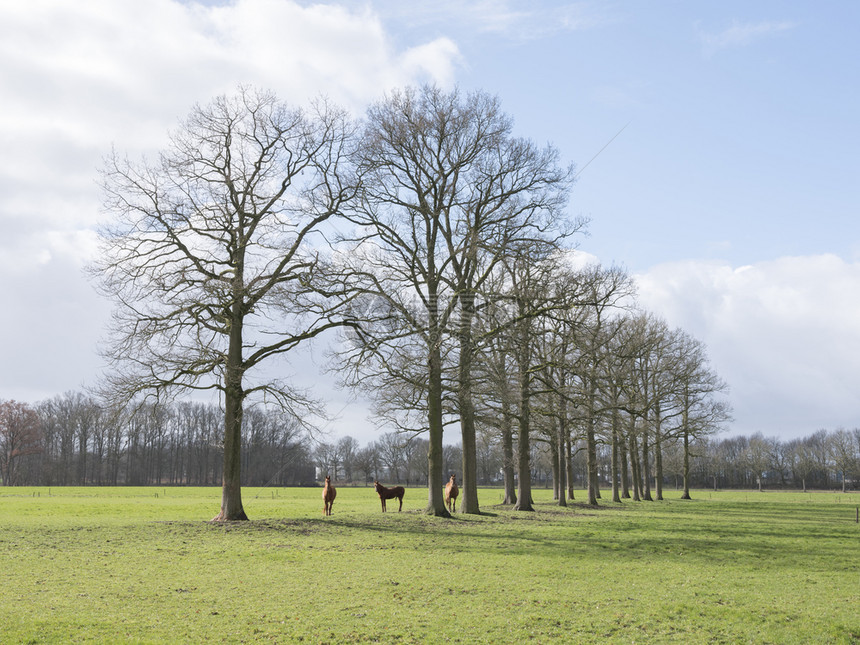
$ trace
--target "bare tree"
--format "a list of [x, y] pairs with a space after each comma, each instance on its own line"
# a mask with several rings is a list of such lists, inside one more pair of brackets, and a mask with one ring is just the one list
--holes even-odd
[[[418, 429], [428, 431], [428, 513], [448, 518], [442, 494], [443, 397], [443, 339], [457, 301], [447, 290], [443, 275], [450, 260], [442, 232], [446, 213], [456, 209], [457, 192], [450, 189], [463, 164], [456, 138], [447, 137], [452, 115], [433, 106], [434, 98], [441, 98], [440, 92], [428, 88], [419, 93], [412, 89], [396, 93], [368, 109], [367, 123], [360, 149], [359, 167], [363, 179], [361, 196], [349, 218], [358, 227], [354, 237], [343, 240], [349, 247], [344, 257], [344, 269], [355, 293], [367, 295], [351, 302], [352, 311], [363, 302], [363, 326], [347, 337], [348, 353], [340, 359], [350, 368], [344, 380], [354, 386], [378, 379], [397, 388], [397, 381], [404, 383], [398, 398], [419, 403], [427, 418]], [[416, 373], [413, 356], [425, 370]]]
[[113, 219], [102, 233], [102, 255], [92, 268], [104, 292], [117, 302], [112, 336], [105, 353], [112, 366], [105, 385], [116, 400], [129, 402], [144, 393], [159, 398], [187, 389], [217, 391], [224, 404], [224, 460], [221, 509], [214, 520], [245, 520], [240, 484], [243, 404], [250, 395], [266, 395], [301, 418], [314, 407], [309, 397], [282, 381], [259, 379], [256, 368], [337, 324], [312, 287], [320, 262], [313, 245], [322, 227], [354, 193], [344, 180], [352, 125], [343, 113], [321, 101], [309, 112], [290, 108], [270, 93], [241, 88], [235, 96], [222, 96], [205, 106], [196, 106], [155, 162], [134, 163], [115, 153], [106, 160], [102, 181], [106, 209]]
[[[514, 455], [514, 423], [518, 397], [514, 353], [516, 342], [513, 336], [513, 311], [506, 313], [504, 307], [499, 307], [493, 314], [480, 316], [478, 320], [479, 332], [484, 338], [475, 366], [477, 374], [474, 393], [476, 397], [476, 412], [488, 428], [496, 429], [501, 443], [502, 470], [504, 489], [503, 504], [512, 505], [517, 502], [515, 477], [516, 463]], [[506, 288], [504, 281], [504, 272], [499, 271], [492, 289], [500, 295]], [[502, 330], [501, 325], [507, 326]]]
[[352, 437], [347, 435], [339, 439], [336, 446], [339, 459], [343, 467], [344, 480], [347, 484], [353, 482], [353, 475], [355, 467], [356, 455], [359, 449], [358, 442]]
[[330, 475], [334, 481], [338, 481], [338, 469], [340, 462], [336, 444], [325, 442], [320, 442], [314, 450], [314, 454], [316, 465], [319, 470], [319, 477], [323, 478]]
[[539, 251], [545, 255], [583, 225], [581, 221], [566, 226], [561, 215], [573, 177], [572, 166], [564, 170], [558, 166], [558, 153], [551, 146], [540, 150], [532, 142], [511, 136], [511, 120], [501, 112], [498, 99], [482, 93], [474, 93], [461, 100], [456, 91], [446, 96], [434, 89], [433, 106], [448, 111], [451, 125], [448, 136], [455, 139], [453, 148], [461, 152], [449, 188], [456, 195], [446, 213], [441, 231], [450, 260], [450, 270], [444, 274], [452, 292], [456, 293], [459, 317], [455, 330], [458, 346], [457, 402], [462, 436], [463, 460], [461, 507], [463, 513], [478, 513], [475, 412], [473, 397], [473, 356], [478, 346], [473, 334], [473, 326], [480, 300], [494, 297], [486, 289], [499, 263], [514, 250], [525, 244], [544, 247]]
[[839, 428], [828, 435], [828, 448], [831, 460], [834, 466], [835, 470], [839, 473], [842, 484], [842, 492], [846, 492], [846, 485], [848, 477], [853, 474], [860, 472], [860, 452], [858, 452], [853, 434], [843, 428]]
[[406, 470], [408, 466], [406, 444], [407, 446], [408, 440], [404, 435], [396, 432], [388, 432], [381, 435], [379, 440], [375, 444], [382, 464], [388, 471], [389, 478], [396, 484], [401, 480], [401, 473]]
[[73, 483], [73, 469], [75, 453], [75, 441], [79, 403], [83, 400], [83, 396], [77, 392], [67, 392], [62, 395], [58, 395], [41, 403], [38, 408], [45, 434], [46, 449], [53, 458], [49, 480], [53, 484], [66, 485]]
[[765, 473], [769, 470], [772, 463], [772, 454], [776, 438], [766, 438], [760, 433], [756, 433], [749, 437], [748, 445], [744, 455], [744, 461], [746, 466], [752, 474], [756, 482], [760, 492], [763, 488]]
[[19, 483], [17, 465], [22, 457], [39, 453], [43, 450], [39, 416], [28, 404], [14, 401], [1, 401], [0, 406], [0, 479], [4, 485], [11, 486]]
[[[487, 282], [497, 264], [513, 245], [525, 242], [553, 247], [570, 232], [561, 223], [561, 214], [572, 178], [571, 168], [559, 168], [557, 151], [550, 147], [540, 149], [530, 142], [513, 136], [511, 121], [501, 110], [498, 99], [481, 92], [446, 92], [432, 85], [398, 91], [370, 108], [361, 149], [362, 198], [350, 219], [359, 227], [353, 251], [361, 260], [354, 274], [367, 273], [362, 289], [384, 299], [408, 332], [420, 340], [420, 365], [428, 365], [422, 378], [406, 370], [396, 357], [404, 352], [402, 335], [393, 343], [389, 326], [378, 325], [360, 341], [364, 365], [370, 347], [376, 352], [377, 364], [398, 372], [412, 388], [419, 382], [429, 435], [430, 485], [429, 513], [448, 515], [442, 502], [440, 454], [445, 413], [443, 406], [444, 389], [453, 391], [454, 409], [462, 432], [463, 459], [462, 508], [465, 513], [480, 513], [477, 492], [476, 440], [473, 389], [474, 322]], [[443, 388], [445, 346], [450, 338], [456, 339], [456, 387]]]
[[514, 511], [533, 511], [531, 464], [532, 397], [535, 393], [535, 381], [541, 359], [537, 350], [538, 316], [552, 308], [552, 281], [558, 266], [547, 258], [541, 258], [530, 252], [536, 249], [520, 249], [520, 255], [505, 261], [504, 266], [509, 283], [507, 296], [514, 302], [510, 328], [517, 388], [516, 408], [517, 426], [517, 460], [518, 488]]
[[499, 472], [501, 472], [504, 459], [500, 443], [497, 432], [489, 428], [485, 425], [479, 425], [478, 429], [477, 446], [478, 478], [479, 483], [486, 485], [492, 484], [498, 477]]
[[445, 444], [443, 447], [443, 471], [450, 477], [451, 474], [457, 474], [457, 468], [462, 465], [462, 447], [458, 444]]
[[579, 306], [569, 310], [571, 314], [567, 319], [568, 333], [573, 335], [577, 349], [575, 360], [571, 366], [579, 381], [578, 403], [580, 420], [583, 425], [586, 444], [586, 458], [588, 473], [588, 504], [597, 506], [599, 494], [597, 461], [598, 423], [600, 417], [617, 404], [613, 401], [606, 402], [605, 388], [612, 359], [613, 339], [622, 327], [612, 323], [612, 318], [619, 313], [633, 292], [633, 284], [626, 272], [617, 267], [606, 268], [596, 265], [584, 269], [577, 277], [581, 292]]
[[380, 460], [376, 444], [371, 444], [357, 450], [354, 462], [355, 470], [363, 474], [362, 480], [366, 486], [369, 479], [379, 479], [379, 464]]
[[676, 434], [681, 437], [683, 445], [683, 472], [684, 488], [681, 499], [690, 499], [690, 473], [691, 439], [699, 439], [716, 432], [731, 418], [731, 409], [726, 401], [714, 399], [716, 395], [727, 392], [728, 386], [710, 367], [704, 344], [681, 330], [676, 330], [674, 334], [673, 350], [675, 354], [673, 381], [675, 385], [673, 395], [675, 399], [674, 408], [680, 412], [680, 425]]
[[414, 437], [405, 444], [404, 448], [406, 464], [406, 485], [418, 484], [425, 485], [428, 479], [427, 440], [420, 437]]
[[[629, 359], [629, 378], [625, 380], [624, 409], [633, 417], [637, 417], [639, 421], [631, 420], [628, 436], [631, 448], [628, 454], [634, 471], [634, 499], [638, 499], [635, 488], [640, 487], [639, 495], [643, 500], [652, 501], [651, 488], [652, 473], [656, 470], [657, 498], [661, 499], [662, 456], [661, 451], [665, 423], [668, 418], [678, 414], [677, 410], [669, 411], [673, 401], [674, 358], [670, 350], [672, 346], [672, 336], [665, 321], [651, 314], [642, 312], [631, 318], [625, 325], [625, 353]], [[641, 448], [641, 454], [636, 453]]]

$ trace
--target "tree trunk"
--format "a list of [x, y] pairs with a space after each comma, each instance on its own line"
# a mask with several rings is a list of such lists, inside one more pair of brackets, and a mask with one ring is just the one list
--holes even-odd
[[619, 476], [619, 448], [618, 444], [619, 438], [619, 413], [617, 409], [613, 409], [612, 414], [612, 442], [611, 465], [612, 493], [612, 498], [613, 502], [620, 503]]
[[[528, 369], [529, 359], [528, 354], [520, 354], [519, 363], [520, 399], [518, 445], [518, 499], [513, 509], [519, 511], [533, 511], [531, 491], [530, 452], [529, 434], [530, 414], [530, 375]], [[528, 339], [523, 340], [527, 348]]]
[[559, 467], [558, 434], [558, 430], [554, 427], [550, 433], [548, 445], [550, 454], [550, 470], [553, 492], [553, 500], [558, 502], [559, 496], [559, 488], [560, 484]]
[[441, 338], [438, 326], [438, 313], [435, 309], [437, 305], [436, 294], [431, 291], [429, 300], [431, 304], [429, 312], [430, 325], [429, 330], [428, 385], [428, 414], [429, 434], [428, 457], [428, 504], [425, 513], [440, 517], [451, 517], [445, 506], [443, 490], [445, 484], [443, 470], [443, 434], [442, 377]]
[[502, 405], [502, 440], [503, 462], [503, 470], [505, 497], [502, 504], [516, 504], [517, 498], [515, 487], [515, 461], [514, 463], [512, 428], [510, 412], [508, 403], [503, 400]]
[[472, 395], [472, 364], [473, 346], [471, 329], [474, 312], [474, 293], [468, 292], [460, 295], [461, 316], [459, 330], [459, 387], [457, 395], [459, 408], [462, 436], [462, 474], [461, 501], [461, 513], [480, 514], [477, 490], [477, 472], [475, 419]]
[[663, 500], [662, 490], [663, 478], [662, 455], [661, 417], [658, 408], [655, 424], [655, 441], [654, 445], [655, 455], [655, 477], [656, 499]]
[[[81, 427], [79, 431], [79, 445], [78, 468], [78, 479], [79, 485], [86, 485], [87, 458], [87, 453], [88, 435], [85, 427]], [[83, 426], [89, 421], [82, 419], [79, 423]]]
[[626, 443], [624, 437], [620, 433], [619, 440], [620, 472], [621, 484], [621, 499], [628, 499], [631, 497], [629, 489], [628, 460], [628, 455]]
[[566, 486], [565, 449], [564, 451], [565, 443], [566, 425], [563, 420], [563, 415], [559, 420], [557, 437], [556, 458], [556, 470], [558, 474], [558, 506], [567, 507], [566, 494]]
[[683, 438], [684, 451], [683, 466], [683, 491], [681, 499], [691, 499], [690, 494], [689, 482], [690, 478], [689, 447], [689, 433], [687, 429], [687, 416], [685, 411], [682, 422], [684, 427]]
[[653, 501], [653, 498], [651, 494], [650, 477], [650, 471], [649, 450], [647, 432], [643, 432], [642, 443], [642, 460], [641, 465], [642, 477], [644, 484], [642, 499], [648, 501]]
[[[241, 494], [241, 440], [244, 396], [242, 364], [243, 332], [241, 284], [236, 284], [233, 292], [241, 292], [234, 296], [225, 379], [225, 402], [224, 455], [222, 479], [222, 499], [220, 512], [212, 521], [236, 521], [248, 519], [243, 508]], [[241, 272], [239, 272], [237, 283], [241, 282]]]
[[596, 443], [595, 428], [595, 421], [593, 413], [594, 405], [594, 394], [592, 391], [588, 398], [586, 413], [587, 414], [586, 425], [587, 463], [588, 495], [588, 504], [594, 506], [598, 505], [598, 487]]
[[534, 511], [531, 501], [531, 487], [529, 443], [528, 412], [524, 410], [521, 413], [521, 417], [519, 426], [518, 447], [518, 498], [513, 510], [522, 511]]
[[225, 421], [224, 458], [222, 478], [222, 499], [220, 512], [212, 521], [236, 521], [248, 519], [243, 508], [241, 493], [241, 435], [242, 413], [242, 397], [240, 393], [231, 392], [229, 387], [225, 395]]
[[629, 454], [631, 462], [631, 466], [633, 482], [633, 501], [641, 501], [642, 484], [639, 460], [638, 453], [639, 453], [635, 434], [632, 427], [635, 422], [631, 417], [631, 431], [629, 437], [630, 447]]
[[572, 441], [569, 432], [565, 432], [565, 457], [566, 477], [568, 488], [568, 497], [570, 500], [574, 500], [574, 473], [572, 455]]

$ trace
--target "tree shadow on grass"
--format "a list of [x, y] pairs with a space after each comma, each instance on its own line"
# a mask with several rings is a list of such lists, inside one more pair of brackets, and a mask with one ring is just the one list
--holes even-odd
[[787, 567], [805, 563], [810, 566], [827, 558], [857, 571], [860, 553], [854, 524], [832, 522], [832, 513], [801, 506], [773, 504], [708, 505], [699, 508], [680, 502], [665, 515], [666, 507], [572, 504], [566, 507], [545, 503], [535, 505], [536, 512], [513, 511], [499, 505], [479, 515], [455, 513], [451, 518], [438, 518], [417, 510], [400, 513], [351, 514], [301, 519], [271, 519], [208, 524], [211, 530], [236, 534], [267, 534], [298, 543], [310, 535], [326, 536], [320, 548], [365, 549], [383, 539], [387, 549], [414, 550], [418, 545], [428, 551], [472, 553], [477, 557], [489, 554], [540, 554], [561, 560], [610, 557], [617, 562], [647, 560], [655, 562], [666, 560], [704, 563], [710, 566], [723, 562], [749, 561], [755, 567]]

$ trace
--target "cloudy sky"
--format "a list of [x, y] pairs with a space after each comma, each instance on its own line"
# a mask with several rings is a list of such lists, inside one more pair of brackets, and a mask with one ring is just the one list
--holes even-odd
[[[735, 416], [731, 432], [791, 438], [822, 428], [860, 427], [860, 40], [860, 3], [845, 1], [599, 2], [392, 0], [353, 2], [119, 0], [0, 2], [0, 385], [0, 399], [35, 401], [95, 383], [101, 363], [95, 349], [110, 311], [80, 270], [94, 251], [94, 227], [101, 218], [96, 169], [112, 145], [133, 155], [157, 151], [190, 107], [247, 82], [276, 91], [282, 99], [299, 104], [322, 92], [358, 113], [389, 88], [428, 81], [497, 93], [522, 136], [554, 144], [580, 171], [569, 211], [590, 218], [589, 236], [580, 240], [580, 249], [636, 275], [643, 305], [707, 343], [715, 369], [730, 383]], [[331, 393], [332, 432], [370, 440], [373, 435], [362, 404]]]

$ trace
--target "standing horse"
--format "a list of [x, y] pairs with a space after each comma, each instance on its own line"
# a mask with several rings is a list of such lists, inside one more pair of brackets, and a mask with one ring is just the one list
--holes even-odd
[[324, 502], [324, 510], [323, 512], [325, 516], [330, 516], [332, 512], [332, 506], [336, 496], [336, 488], [331, 483], [330, 476], [326, 476], [325, 483], [322, 493], [322, 497]]
[[402, 503], [405, 492], [404, 486], [396, 486], [389, 488], [384, 486], [377, 481], [374, 482], [376, 492], [381, 500], [382, 512], [386, 512], [386, 499], [398, 498], [400, 505], [398, 511], [402, 510]]
[[445, 490], [445, 502], [450, 512], [456, 512], [456, 502], [459, 492], [458, 488], [455, 481], [456, 475], [452, 474], [449, 481], [446, 485]]

